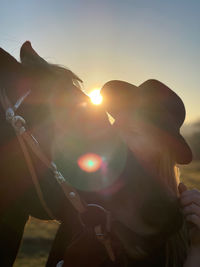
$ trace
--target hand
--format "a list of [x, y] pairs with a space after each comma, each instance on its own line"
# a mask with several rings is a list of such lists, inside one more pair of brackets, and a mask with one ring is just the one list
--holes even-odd
[[190, 235], [191, 243], [191, 247], [200, 249], [200, 191], [196, 189], [188, 190], [188, 188], [182, 183], [180, 183], [179, 186], [180, 198], [180, 202], [183, 209], [183, 213], [185, 216], [186, 221], [189, 223]]

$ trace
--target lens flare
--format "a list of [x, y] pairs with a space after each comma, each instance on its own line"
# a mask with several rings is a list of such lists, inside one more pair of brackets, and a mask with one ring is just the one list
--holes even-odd
[[102, 103], [103, 99], [100, 93], [100, 89], [96, 89], [94, 90], [89, 93], [89, 97], [90, 97], [92, 103], [96, 105], [100, 105]]
[[101, 157], [99, 155], [92, 153], [87, 153], [89, 154], [85, 154], [80, 157], [79, 156], [78, 162], [78, 166], [83, 170], [87, 172], [95, 172], [101, 167], [102, 161]]

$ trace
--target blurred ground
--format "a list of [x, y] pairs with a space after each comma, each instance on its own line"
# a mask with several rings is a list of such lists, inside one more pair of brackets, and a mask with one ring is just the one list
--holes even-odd
[[[42, 221], [32, 218], [30, 218], [25, 230], [23, 242], [17, 259], [13, 267], [44, 267], [51, 245], [57, 229], [59, 225], [57, 222], [47, 221]], [[181, 176], [181, 180], [190, 188], [197, 187], [200, 191], [200, 162], [196, 161], [189, 165], [184, 167], [180, 166]]]
[[17, 259], [14, 265], [14, 267], [40, 267], [45, 266], [45, 265], [52, 242], [56, 232], [59, 225], [57, 222], [53, 221], [42, 221], [34, 218], [30, 218], [26, 226], [22, 245]]

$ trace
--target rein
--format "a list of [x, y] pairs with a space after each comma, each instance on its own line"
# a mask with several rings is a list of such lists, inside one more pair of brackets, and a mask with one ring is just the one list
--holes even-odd
[[98, 241], [103, 244], [111, 261], [115, 262], [115, 256], [112, 248], [109, 234], [110, 230], [110, 212], [107, 211], [102, 207], [96, 204], [87, 204], [81, 199], [79, 194], [75, 188], [68, 182], [58, 170], [56, 164], [48, 159], [41, 149], [39, 144], [35, 137], [29, 132], [27, 130], [25, 126], [26, 122], [23, 117], [14, 114], [26, 98], [31, 92], [30, 90], [25, 93], [21, 98], [19, 98], [14, 106], [12, 106], [10, 101], [7, 96], [4, 90], [0, 90], [0, 101], [5, 112], [6, 120], [11, 124], [14, 129], [21, 148], [32, 179], [34, 185], [39, 199], [44, 209], [48, 215], [51, 219], [55, 219], [44, 198], [38, 179], [35, 168], [32, 161], [29, 149], [45, 164], [47, 168], [51, 169], [53, 173], [56, 180], [61, 187], [66, 197], [78, 213], [81, 223], [84, 227], [87, 226], [87, 219], [85, 220], [89, 211], [93, 209], [96, 209], [104, 214], [105, 218], [105, 227], [103, 227], [101, 223], [97, 222], [92, 227], [94, 231], [96, 237]]

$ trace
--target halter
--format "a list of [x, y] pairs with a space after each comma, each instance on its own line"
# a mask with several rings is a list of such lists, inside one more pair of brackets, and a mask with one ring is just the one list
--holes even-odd
[[23, 117], [15, 114], [16, 111], [31, 92], [31, 90], [27, 91], [23, 96], [18, 99], [14, 106], [12, 106], [10, 101], [7, 96], [5, 90], [0, 90], [0, 101], [4, 110], [5, 110], [6, 119], [12, 126], [15, 131], [17, 137], [23, 153], [34, 185], [39, 199], [43, 207], [48, 215], [51, 219], [55, 219], [55, 217], [52, 213], [45, 201], [43, 195], [41, 188], [39, 184], [37, 174], [30, 155], [29, 148], [46, 166], [46, 167], [52, 170], [54, 177], [63, 190], [64, 194], [78, 213], [81, 222], [83, 226], [87, 226], [87, 222], [86, 217], [91, 208], [94, 208], [104, 213], [105, 219], [105, 227], [102, 226], [101, 223], [96, 223], [92, 226], [97, 239], [103, 244], [111, 261], [115, 261], [115, 256], [111, 245], [111, 241], [109, 236], [110, 228], [110, 212], [107, 211], [102, 207], [96, 204], [87, 204], [81, 199], [79, 194], [75, 188], [66, 180], [58, 169], [55, 163], [49, 160], [47, 156], [43, 152], [40, 147], [39, 143], [33, 135], [25, 128], [26, 122]]

